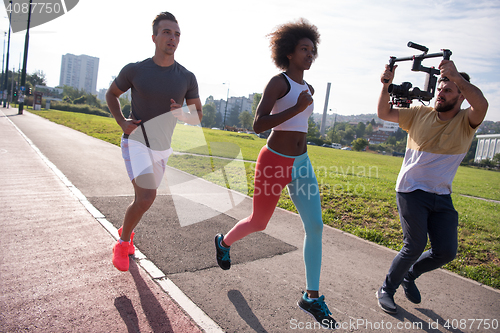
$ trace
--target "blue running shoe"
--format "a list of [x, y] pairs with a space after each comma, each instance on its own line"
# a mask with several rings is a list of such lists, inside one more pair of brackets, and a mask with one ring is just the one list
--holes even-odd
[[229, 270], [231, 266], [231, 261], [229, 253], [231, 248], [227, 248], [221, 245], [221, 241], [223, 240], [224, 236], [221, 234], [217, 234], [215, 237], [216, 256], [218, 265], [224, 270]]
[[324, 295], [315, 300], [310, 300], [306, 292], [303, 292], [303, 295], [297, 304], [303, 311], [309, 314], [314, 317], [317, 322], [322, 326], [327, 329], [336, 329], [336, 322], [330, 315], [332, 314], [329, 310], [324, 300]]

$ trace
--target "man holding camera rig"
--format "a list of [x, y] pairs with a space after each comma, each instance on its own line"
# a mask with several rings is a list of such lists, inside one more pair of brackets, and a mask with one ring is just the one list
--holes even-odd
[[[407, 148], [396, 186], [397, 205], [404, 237], [404, 246], [394, 259], [383, 284], [377, 292], [378, 304], [386, 313], [397, 313], [397, 308], [394, 299], [395, 290], [402, 284], [407, 299], [416, 304], [421, 303], [421, 296], [414, 280], [424, 273], [438, 268], [451, 261], [455, 258], [458, 246], [458, 214], [453, 205], [451, 198], [452, 183], [458, 167], [469, 148], [476, 130], [486, 115], [488, 103], [479, 89], [470, 83], [469, 76], [465, 73], [459, 73], [452, 61], [443, 60], [438, 67], [441, 76], [438, 81], [437, 96], [434, 108], [421, 105], [408, 108], [392, 108], [388, 89], [394, 77], [396, 65], [392, 72], [388, 64], [381, 77], [383, 87], [378, 104], [378, 117], [387, 121], [397, 122], [402, 129], [408, 132]], [[429, 235], [431, 249], [423, 253]], [[464, 99], [471, 105], [466, 109], [460, 109]]]

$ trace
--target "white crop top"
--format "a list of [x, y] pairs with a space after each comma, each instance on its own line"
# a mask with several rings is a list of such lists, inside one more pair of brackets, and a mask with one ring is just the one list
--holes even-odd
[[[312, 94], [307, 83], [301, 84], [298, 83], [289, 78], [285, 73], [281, 74], [287, 79], [290, 88], [286, 95], [277, 100], [271, 112], [271, 115], [279, 113], [296, 105], [298, 97], [302, 91], [307, 90], [312, 96]], [[313, 112], [314, 108], [314, 102], [305, 109], [305, 110], [279, 125], [273, 128], [273, 131], [294, 131], [307, 133], [308, 129], [308, 119]]]

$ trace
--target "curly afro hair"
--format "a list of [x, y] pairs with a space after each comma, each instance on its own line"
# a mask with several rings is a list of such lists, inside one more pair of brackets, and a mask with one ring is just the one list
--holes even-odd
[[289, 60], [287, 56], [293, 53], [300, 40], [304, 38], [310, 39], [313, 43], [314, 47], [313, 54], [315, 59], [317, 56], [317, 45], [320, 41], [320, 35], [316, 26], [311, 24], [305, 19], [302, 18], [297, 21], [284, 24], [277, 27], [275, 31], [267, 35], [270, 39], [270, 47], [272, 52], [271, 56], [276, 66], [281, 69], [284, 70], [288, 69], [289, 65]]

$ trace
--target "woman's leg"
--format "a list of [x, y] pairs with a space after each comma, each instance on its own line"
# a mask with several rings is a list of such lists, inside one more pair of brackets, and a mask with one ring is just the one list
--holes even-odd
[[294, 179], [288, 186], [289, 194], [297, 209], [302, 220], [305, 232], [304, 245], [304, 258], [306, 273], [306, 280], [307, 290], [310, 297], [317, 298], [318, 296], [322, 256], [322, 238], [323, 224], [322, 217], [321, 202], [318, 183], [311, 164], [308, 157], [294, 166]]
[[264, 230], [273, 214], [283, 188], [287, 184], [291, 181], [291, 172], [294, 159], [279, 155], [271, 151], [266, 146], [262, 148], [257, 161], [255, 173], [255, 181], [253, 201], [253, 211], [250, 216], [238, 222], [223, 238], [224, 245], [230, 246], [235, 242], [254, 232]]

